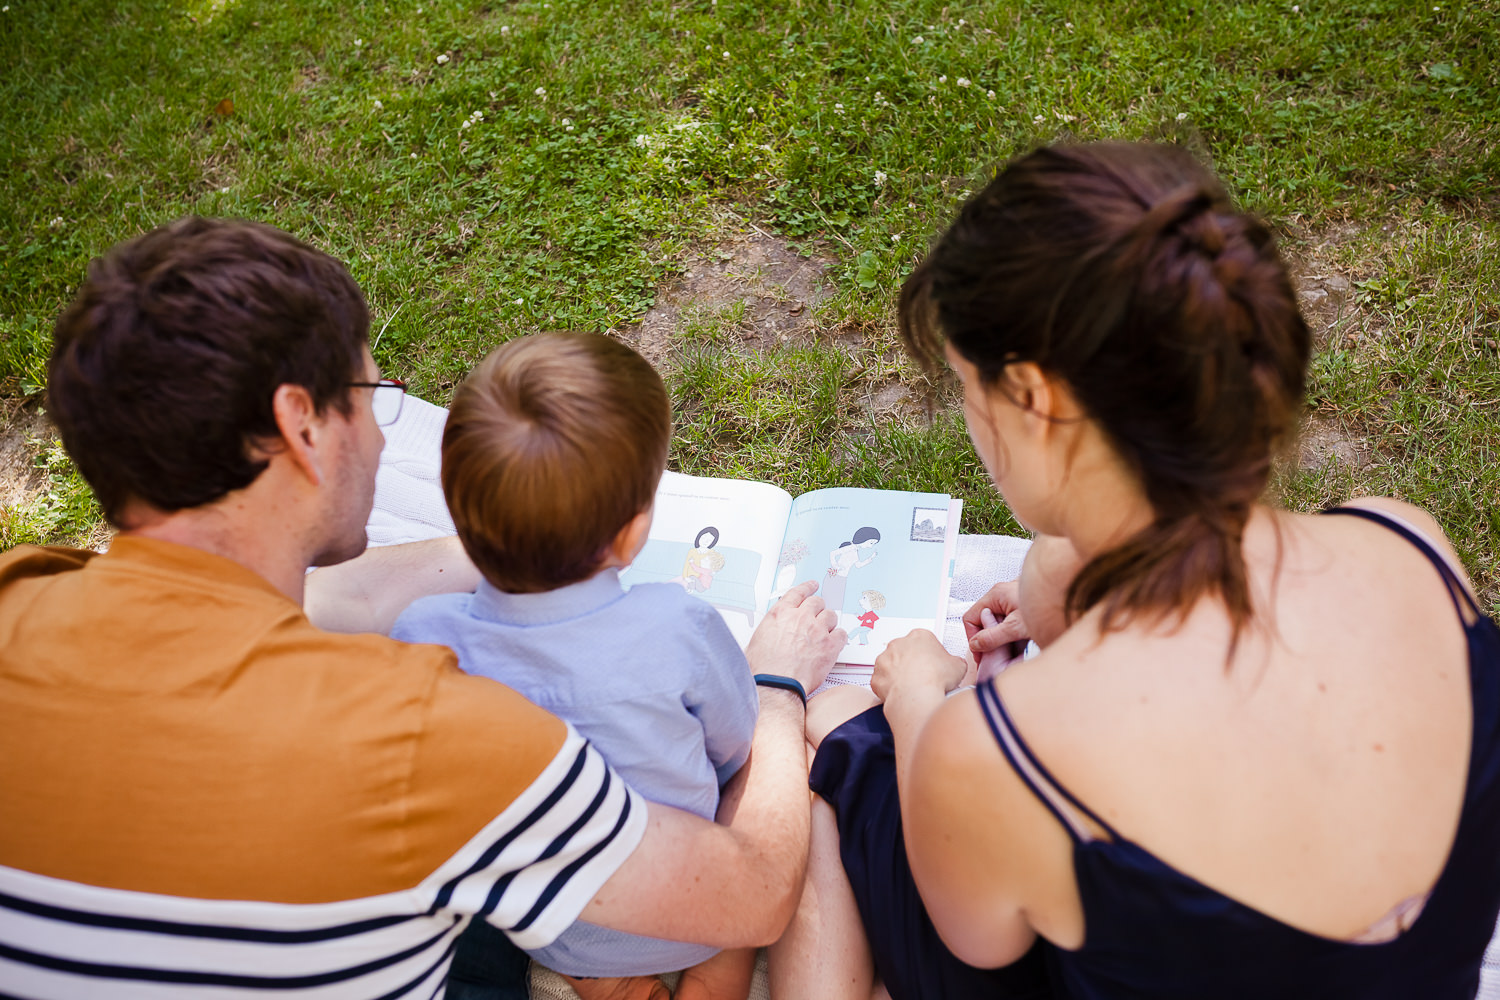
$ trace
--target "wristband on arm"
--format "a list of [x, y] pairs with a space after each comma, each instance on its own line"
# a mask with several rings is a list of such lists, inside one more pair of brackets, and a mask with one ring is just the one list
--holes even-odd
[[783, 689], [797, 694], [805, 705], [808, 697], [805, 689], [801, 683], [793, 678], [781, 675], [761, 673], [753, 676], [754, 683], [758, 686], [765, 686]]

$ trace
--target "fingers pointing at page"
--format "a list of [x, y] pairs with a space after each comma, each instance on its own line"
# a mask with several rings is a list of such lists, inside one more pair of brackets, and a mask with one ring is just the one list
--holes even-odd
[[821, 683], [848, 639], [843, 629], [836, 628], [838, 615], [824, 608], [824, 601], [815, 594], [817, 582], [807, 581], [792, 588], [770, 610], [755, 631], [745, 651], [753, 672], [776, 673], [794, 677], [810, 692]]

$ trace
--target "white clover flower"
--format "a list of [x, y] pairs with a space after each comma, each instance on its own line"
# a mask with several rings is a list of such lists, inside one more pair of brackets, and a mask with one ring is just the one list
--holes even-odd
[[752, 117], [757, 114], [756, 109], [752, 106], [747, 106], [746, 111], [746, 115]]
[[874, 175], [874, 183], [879, 187], [883, 187], [887, 182], [888, 176], [885, 172], [877, 170]]
[[845, 112], [844, 106], [840, 103], [835, 103], [833, 107], [835, 113], [842, 116]]
[[722, 51], [722, 58], [727, 59], [731, 58], [731, 54], [728, 50]]
[[1033, 123], [1040, 123], [1044, 121], [1044, 116], [1039, 114], [1033, 117]]
[[450, 61], [450, 57], [446, 54], [439, 54], [436, 58], [437, 64], [442, 65], [447, 63]]
[[903, 235], [899, 233], [894, 233], [896, 234], [891, 234], [890, 238], [893, 243], [898, 243]]
[[1186, 112], [1180, 112], [1175, 116], [1175, 120], [1180, 122], [1185, 120], [1189, 117]]
[[987, 90], [987, 98], [991, 100], [996, 99], [996, 92], [993, 90]]
[[865, 76], [864, 80], [868, 83], [871, 82], [871, 78], [869, 76]]
[[52, 219], [49, 224], [50, 228], [57, 228], [64, 224], [64, 218], [59, 216]]
[[1294, 4], [1291, 9], [1293, 13], [1300, 13], [1300, 5]]
[[946, 75], [940, 75], [938, 78], [938, 84], [946, 84], [948, 79]]
[[1076, 116], [1067, 113], [1057, 112], [1053, 113], [1061, 120], [1067, 124], [1076, 120]]
[[566, 127], [567, 126], [571, 126], [572, 124], [571, 120], [568, 118], [561, 119], [561, 124]]
[[514, 300], [514, 304], [519, 306], [524, 305], [524, 298], [517, 298]]
[[1065, 22], [1065, 28], [1070, 31], [1074, 30], [1074, 24], [1071, 22]]
[[541, 97], [545, 97], [547, 93], [544, 87], [538, 86], [533, 92], [535, 96]]
[[509, 25], [503, 25], [500, 29], [500, 33], [504, 36], [509, 34], [511, 29]]
[[417, 153], [413, 152], [409, 154], [410, 158], [414, 160], [418, 158]]
[[1294, 97], [1288, 97], [1286, 102], [1288, 105], [1295, 106], [1296, 102]]
[[638, 134], [634, 140], [634, 144], [639, 147], [645, 148], [648, 144], [647, 136], [643, 134]]
[[221, 188], [220, 191], [221, 194], [227, 194], [231, 192], [231, 188], [227, 186]]
[[565, 125], [565, 131], [570, 132], [574, 131], [575, 127], [571, 124]]
[[10, 8], [9, 5], [4, 5], [6, 6], [0, 7], [0, 13], [9, 12]]
[[469, 128], [473, 123], [471, 119], [465, 119], [461, 124], [460, 129], [465, 129]]
[[378, 98], [373, 100], [372, 105], [374, 110], [378, 111], [383, 109], [383, 104]]
[[356, 38], [353, 43], [355, 48], [360, 48], [363, 44], [363, 40], [359, 38]]
[[970, 80], [959, 76], [956, 80], [956, 84], [961, 88], [968, 88], [971, 84]]
[[913, 45], [920, 45], [924, 44], [924, 38], [920, 35], [913, 38]]
[[484, 117], [483, 110], [475, 110], [470, 116], [470, 118], [476, 121], [482, 120]]
[[965, 19], [960, 18], [957, 23], [958, 27], [963, 27], [967, 23]]

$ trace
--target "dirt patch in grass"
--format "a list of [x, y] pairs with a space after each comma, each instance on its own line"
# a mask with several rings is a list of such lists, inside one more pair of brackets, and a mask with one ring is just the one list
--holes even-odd
[[0, 419], [0, 508], [17, 507], [35, 498], [46, 489], [47, 479], [45, 472], [36, 466], [36, 460], [53, 436], [53, 429], [47, 418], [34, 408], [16, 407]]
[[656, 302], [639, 323], [618, 330], [619, 335], [660, 368], [670, 365], [674, 345], [692, 335], [695, 326], [714, 325], [719, 335], [748, 348], [765, 348], [815, 329], [815, 307], [833, 292], [826, 278], [831, 260], [801, 254], [784, 241], [754, 229], [688, 250], [681, 259], [682, 272], [659, 289]]

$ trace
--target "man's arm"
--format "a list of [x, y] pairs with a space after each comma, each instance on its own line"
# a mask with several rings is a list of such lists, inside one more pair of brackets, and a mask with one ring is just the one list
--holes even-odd
[[[795, 910], [802, 886], [809, 839], [809, 802], [803, 704], [796, 694], [775, 687], [759, 690], [760, 712], [749, 760], [723, 792], [718, 825], [687, 813], [654, 804], [649, 807], [647, 831], [629, 859], [605, 884], [581, 915], [584, 920], [628, 932], [724, 947], [768, 944], [778, 938]], [[810, 581], [792, 589], [771, 611], [756, 632], [746, 652], [752, 671], [794, 677], [810, 691], [820, 683], [847, 639], [834, 613], [825, 610]]]
[[481, 578], [455, 535], [436, 539], [367, 549], [363, 555], [338, 565], [317, 569], [306, 577], [304, 611], [313, 624], [327, 631], [351, 633], [368, 632], [387, 634], [402, 610], [416, 599], [434, 594], [473, 591]]

